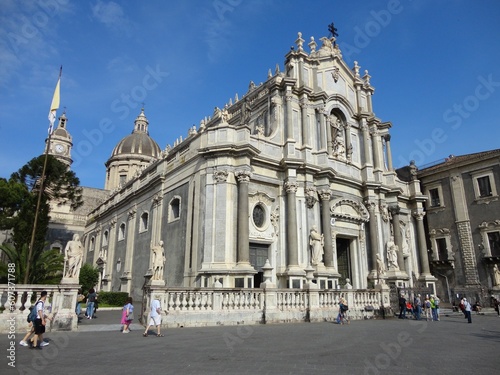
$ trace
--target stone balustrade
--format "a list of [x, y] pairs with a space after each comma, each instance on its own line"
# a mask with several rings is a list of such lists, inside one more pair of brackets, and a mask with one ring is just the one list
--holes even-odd
[[4, 308], [0, 316], [0, 333], [11, 332], [9, 331], [24, 332], [27, 328], [27, 317], [31, 306], [36, 303], [40, 297], [42, 291], [47, 291], [47, 297], [45, 305], [45, 312], [50, 319], [47, 324], [46, 331], [58, 331], [62, 330], [69, 331], [76, 330], [77, 326], [77, 318], [75, 312], [76, 301], [79, 285], [75, 284], [47, 285], [32, 285], [18, 284], [12, 285], [0, 284], [0, 306]]
[[[388, 307], [389, 290], [382, 288], [375, 290], [356, 290], [350, 289], [328, 290], [318, 290], [314, 283], [304, 289], [290, 289], [264, 288], [260, 289], [192, 288], [172, 288], [161, 286], [151, 286], [146, 293], [142, 322], [146, 322], [151, 298], [158, 298], [164, 311], [168, 312], [162, 323], [166, 327], [185, 327], [273, 323], [334, 321], [338, 313], [340, 299], [345, 298], [349, 307], [349, 312], [352, 319], [366, 319], [374, 317], [382, 307]], [[0, 333], [8, 332], [14, 324], [17, 332], [24, 331], [27, 326], [26, 318], [30, 307], [39, 298], [41, 291], [46, 290], [48, 294], [46, 305], [46, 311], [54, 316], [47, 326], [48, 331], [77, 329], [77, 318], [74, 312], [79, 285], [62, 284], [60, 285], [17, 285], [9, 290], [8, 285], [0, 285], [0, 304], [5, 308], [0, 317]]]
[[210, 288], [204, 289], [172, 288], [160, 286], [151, 286], [146, 295], [145, 307], [143, 313], [143, 322], [147, 321], [148, 310], [152, 298], [159, 299], [163, 310], [169, 313], [162, 323], [165, 327], [184, 327], [272, 323], [334, 321], [338, 313], [340, 299], [345, 298], [349, 306], [351, 319], [366, 319], [373, 318], [384, 305], [381, 301], [389, 301], [388, 295], [389, 289], [359, 291], [351, 289], [341, 290], [318, 290], [313, 287], [309, 289], [278, 289], [274, 288], [256, 289], [238, 289]]

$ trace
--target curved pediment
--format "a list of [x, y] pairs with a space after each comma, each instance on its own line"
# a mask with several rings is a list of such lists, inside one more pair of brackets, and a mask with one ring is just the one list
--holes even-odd
[[330, 210], [331, 216], [337, 218], [357, 222], [368, 222], [370, 216], [368, 211], [362, 203], [358, 201], [353, 199], [343, 198], [338, 198], [331, 202]]

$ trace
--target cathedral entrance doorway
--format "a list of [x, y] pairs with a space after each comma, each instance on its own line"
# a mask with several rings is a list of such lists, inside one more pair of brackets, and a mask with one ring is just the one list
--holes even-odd
[[254, 276], [254, 288], [259, 288], [261, 283], [263, 282], [263, 272], [262, 267], [265, 265], [266, 261], [269, 257], [269, 246], [265, 244], [250, 243], [249, 247], [249, 251], [250, 263], [254, 268], [258, 272]]
[[337, 257], [338, 271], [340, 275], [339, 284], [342, 286], [346, 284], [346, 279], [349, 278], [352, 284], [351, 260], [350, 247], [351, 240], [346, 238], [341, 238], [337, 237], [336, 240]]

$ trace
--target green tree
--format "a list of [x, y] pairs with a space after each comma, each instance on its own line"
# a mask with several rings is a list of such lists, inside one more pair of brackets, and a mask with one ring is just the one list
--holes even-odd
[[[32, 283], [42, 280], [54, 282], [57, 278], [58, 270], [63, 268], [63, 256], [58, 257], [55, 251], [44, 251], [46, 245], [45, 240], [50, 218], [50, 202], [58, 204], [69, 204], [74, 210], [83, 204], [82, 197], [82, 190], [79, 186], [79, 180], [74, 173], [66, 165], [51, 155], [42, 155], [33, 159], [12, 175], [8, 181], [4, 179], [0, 179], [0, 229], [8, 229], [12, 230], [13, 247], [1, 248], [16, 265], [16, 273], [19, 269], [19, 277], [17, 282], [22, 282], [26, 279]], [[43, 170], [46, 156], [47, 161], [40, 203], [37, 211], [37, 206]], [[33, 246], [30, 257], [29, 246], [31, 242], [36, 212], [38, 216]], [[45, 264], [39, 263], [40, 259], [50, 263]], [[29, 273], [25, 273], [29, 263]]]
[[79, 280], [79, 284], [81, 284], [83, 293], [86, 294], [90, 288], [95, 287], [98, 282], [99, 278], [99, 270], [91, 265], [85, 262], [80, 269]]
[[[62, 277], [64, 257], [57, 248], [41, 252], [39, 256], [33, 258], [31, 268], [37, 272], [31, 272], [27, 282], [30, 284], [55, 284], [59, 283]], [[15, 264], [15, 282], [19, 283], [23, 282], [23, 278], [26, 271], [28, 252], [28, 244], [23, 245], [18, 252], [12, 245], [0, 245], [0, 250], [7, 256], [7, 262], [0, 264], [0, 275], [7, 275], [7, 264]], [[6, 276], [0, 278], [0, 282], [6, 282]]]

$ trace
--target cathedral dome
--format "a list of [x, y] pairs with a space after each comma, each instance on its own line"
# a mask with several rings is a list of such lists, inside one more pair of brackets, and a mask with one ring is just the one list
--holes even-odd
[[112, 153], [112, 156], [116, 156], [126, 154], [137, 154], [151, 157], [156, 158], [160, 158], [161, 150], [157, 143], [146, 133], [136, 133], [134, 132], [124, 138], [117, 144]]
[[148, 127], [148, 121], [144, 114], [143, 108], [138, 117], [136, 118], [133, 133], [125, 137], [117, 144], [112, 153], [112, 157], [125, 154], [128, 155], [132, 154], [134, 155], [155, 158], [159, 158], [161, 154], [161, 150], [157, 143], [149, 136]]

